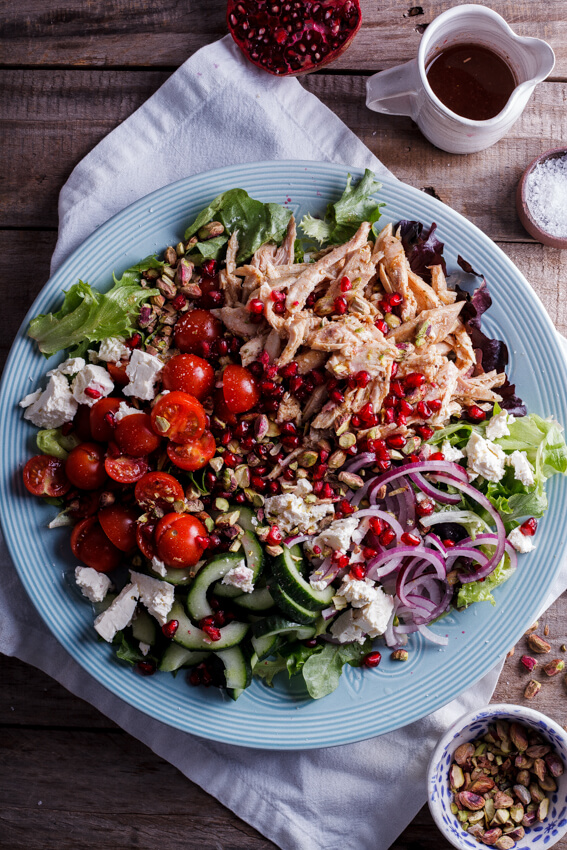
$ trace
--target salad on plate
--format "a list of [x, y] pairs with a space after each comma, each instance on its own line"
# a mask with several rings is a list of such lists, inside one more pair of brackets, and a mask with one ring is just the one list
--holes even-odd
[[254, 200], [241, 188], [224, 191], [200, 213], [177, 244], [129, 269], [104, 293], [81, 281], [69, 288], [59, 311], [35, 317], [28, 330], [46, 358], [64, 351], [63, 360], [47, 372], [47, 383], [22, 399], [23, 417], [38, 427], [36, 453], [22, 472], [27, 490], [57, 506], [50, 527], [71, 526], [70, 545], [78, 564], [70, 577], [79, 597], [94, 606], [94, 636], [113, 645], [118, 658], [143, 674], [186, 670], [190, 685], [219, 685], [237, 699], [256, 676], [270, 686], [275, 675], [302, 676], [310, 697], [321, 698], [336, 689], [344, 665], [377, 668], [386, 645], [395, 660], [407, 660], [416, 631], [437, 646], [447, 642], [434, 625], [450, 610], [493, 599], [492, 591], [516, 571], [519, 556], [534, 549], [538, 520], [546, 510], [545, 480], [567, 470], [567, 450], [559, 423], [527, 411], [506, 376], [507, 346], [482, 332], [481, 319], [491, 302], [486, 282], [462, 258], [458, 283], [448, 276], [436, 227], [409, 220], [380, 226], [381, 205], [374, 197], [380, 186], [368, 170], [356, 186], [349, 180], [341, 198], [319, 219], [306, 215], [298, 226], [286, 206]]

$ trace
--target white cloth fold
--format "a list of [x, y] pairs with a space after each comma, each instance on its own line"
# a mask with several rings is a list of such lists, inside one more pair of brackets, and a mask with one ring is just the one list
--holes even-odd
[[[88, 701], [285, 850], [338, 850], [355, 846], [361, 850], [386, 850], [425, 802], [425, 771], [429, 755], [439, 735], [460, 715], [489, 701], [502, 665], [446, 707], [408, 727], [362, 743], [315, 751], [293, 752], [258, 751], [205, 741], [171, 729], [128, 706], [84, 672], [50, 634], [30, 603], [0, 539], [0, 650], [42, 669], [76, 695]], [[227, 164], [283, 158], [323, 160], [373, 169], [378, 175], [390, 173], [332, 112], [294, 80], [274, 78], [247, 64], [229, 37], [196, 53], [142, 107], [101, 142], [74, 170], [60, 196], [60, 232], [52, 263], [52, 271], [98, 226], [134, 200], [181, 177]], [[546, 602], [546, 608], [567, 585], [567, 573], [564, 568]]]

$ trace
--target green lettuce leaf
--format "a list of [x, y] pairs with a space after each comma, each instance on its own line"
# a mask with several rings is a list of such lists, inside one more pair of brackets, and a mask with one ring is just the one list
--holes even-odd
[[457, 599], [457, 608], [463, 608], [473, 603], [481, 601], [487, 601], [494, 605], [496, 604], [492, 592], [496, 587], [502, 584], [510, 578], [514, 571], [506, 554], [502, 560], [491, 574], [483, 581], [471, 582], [462, 586], [459, 591]]
[[373, 224], [381, 217], [381, 209], [385, 204], [376, 202], [371, 196], [381, 188], [381, 183], [377, 181], [372, 171], [366, 169], [364, 175], [356, 185], [352, 186], [352, 176], [348, 175], [346, 187], [340, 199], [335, 203], [329, 203], [323, 220], [314, 218], [310, 215], [306, 215], [301, 222], [300, 227], [307, 236], [316, 240], [321, 244], [327, 242], [338, 244], [348, 241], [354, 234], [362, 222], [367, 221]]
[[[184, 238], [188, 240], [203, 226], [214, 220], [219, 221], [224, 225], [227, 235], [238, 231], [239, 251], [236, 262], [241, 263], [250, 258], [255, 251], [266, 242], [282, 243], [292, 212], [281, 205], [273, 203], [266, 204], [251, 198], [245, 190], [236, 188], [227, 191], [218, 196], [203, 210], [186, 230]], [[199, 243], [199, 252], [206, 250], [207, 242]]]
[[345, 663], [356, 667], [361, 665], [364, 657], [371, 650], [371, 641], [367, 640], [361, 645], [357, 643], [336, 645], [328, 643], [324, 645], [322, 651], [312, 655], [303, 663], [301, 671], [309, 694], [313, 699], [319, 699], [333, 692], [337, 688]]
[[145, 289], [140, 286], [141, 272], [151, 268], [161, 269], [164, 265], [152, 256], [125, 271], [120, 280], [114, 276], [114, 284], [106, 294], [93, 289], [87, 282], [79, 281], [66, 292], [62, 307], [59, 311], [38, 316], [29, 323], [28, 335], [37, 341], [40, 350], [47, 358], [63, 349], [74, 349], [73, 354], [78, 356], [91, 344], [113, 336], [130, 336], [134, 330], [133, 323], [143, 302], [158, 292], [154, 289]]

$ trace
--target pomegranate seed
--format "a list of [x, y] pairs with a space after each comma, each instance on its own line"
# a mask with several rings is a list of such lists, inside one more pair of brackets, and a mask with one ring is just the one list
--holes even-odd
[[328, 467], [325, 463], [320, 463], [313, 467], [313, 472], [312, 476], [314, 481], [322, 480], [327, 472]]
[[98, 399], [102, 397], [102, 393], [99, 391], [95, 389], [90, 387], [86, 387], [84, 391], [84, 394], [91, 398], [96, 399]]
[[393, 395], [389, 394], [384, 398], [383, 405], [383, 407], [387, 409], [390, 408], [394, 408], [394, 406], [397, 406], [396, 402], [396, 398]]
[[428, 460], [437, 461], [444, 461], [445, 459], [444, 455], [442, 452], [438, 451], [433, 453], [429, 456]]
[[385, 472], [389, 470], [391, 467], [391, 461], [388, 459], [377, 459], [376, 463], [376, 467], [381, 471]]
[[351, 515], [356, 509], [344, 498], [339, 504], [339, 508], [345, 516]]
[[226, 446], [230, 443], [232, 439], [232, 435], [231, 431], [227, 429], [227, 430], [223, 431], [220, 436], [219, 439], [221, 445]]
[[211, 490], [215, 485], [217, 480], [215, 474], [211, 472], [206, 472], [205, 477], [205, 485], [208, 490]]
[[142, 337], [140, 333], [136, 332], [130, 338], [125, 341], [126, 346], [131, 349], [137, 348], [141, 345], [142, 341]]
[[363, 661], [364, 666], [368, 668], [375, 668], [380, 664], [381, 660], [381, 653], [377, 650], [366, 655]]
[[305, 382], [303, 377], [298, 375], [292, 377], [289, 382], [289, 388], [291, 393], [294, 394], [298, 392], [299, 390], [303, 388]]
[[372, 531], [377, 535], [381, 535], [385, 528], [386, 524], [381, 518], [377, 517], [371, 517], [369, 521], [369, 526]]
[[166, 638], [171, 639], [173, 638], [179, 626], [179, 620], [172, 619], [164, 624], [162, 627], [162, 632]]
[[193, 686], [199, 686], [201, 683], [201, 678], [199, 670], [196, 668], [194, 668], [189, 675], [188, 679], [189, 683]]
[[313, 381], [316, 386], [322, 386], [325, 382], [325, 377], [324, 373], [319, 370], [312, 370], [309, 374], [309, 376]]
[[259, 459], [263, 460], [268, 457], [268, 450], [267, 446], [262, 444], [257, 444], [254, 449], [254, 453]]
[[234, 453], [230, 452], [224, 452], [223, 457], [224, 462], [227, 467], [231, 468], [235, 468], [238, 463], [238, 458]]
[[414, 389], [422, 386], [425, 382], [425, 377], [423, 374], [415, 372], [416, 373], [410, 373], [403, 378], [406, 388], [410, 389]]
[[268, 485], [268, 491], [273, 494], [278, 494], [280, 490], [280, 485], [278, 481], [269, 481], [267, 487]]
[[346, 569], [349, 564], [349, 557], [346, 555], [338, 551], [334, 551], [332, 557], [333, 560], [337, 565], [339, 569]]
[[334, 301], [334, 311], [340, 315], [344, 315], [347, 312], [348, 306], [346, 299], [342, 296], [338, 296]]
[[317, 299], [317, 297], [315, 293], [311, 293], [308, 297], [306, 301], [306, 307], [309, 309], [313, 307]]
[[221, 628], [226, 624], [227, 620], [225, 612], [221, 610], [217, 610], [214, 615], [214, 625], [219, 628]]
[[297, 433], [297, 429], [296, 425], [292, 422], [285, 422], [281, 425], [280, 430], [283, 435], [294, 435]]
[[105, 414], [104, 419], [105, 423], [111, 428], [115, 428], [116, 426], [116, 421], [115, 417], [113, 413], [109, 411]]
[[264, 303], [259, 299], [253, 299], [248, 303], [247, 307], [250, 313], [254, 315], [262, 315], [264, 311]]
[[260, 382], [260, 390], [264, 396], [265, 395], [269, 396], [273, 395], [277, 385], [272, 381], [268, 380], [264, 380]]
[[209, 539], [210, 543], [209, 548], [213, 548], [215, 549], [219, 547], [221, 543], [221, 540], [218, 534], [214, 533], [210, 533]]
[[291, 481], [295, 479], [295, 472], [291, 469], [287, 467], [282, 471], [282, 476], [284, 480]]
[[406, 462], [411, 464], [420, 462], [420, 458], [415, 454], [411, 454], [406, 458]]
[[351, 281], [347, 276], [343, 276], [341, 279], [340, 284], [340, 288], [343, 293], [350, 291], [352, 289], [352, 285]]
[[140, 674], [146, 676], [152, 675], [156, 672], [156, 667], [154, 663], [147, 661], [141, 661], [143, 660], [137, 662], [137, 669]]
[[344, 395], [339, 390], [335, 389], [331, 391], [329, 395], [331, 400], [338, 404], [342, 404], [344, 401]]
[[228, 352], [228, 343], [223, 339], [219, 339], [215, 341], [214, 346], [215, 353], [219, 356], [225, 356]]
[[413, 415], [414, 411], [413, 405], [409, 403], [406, 399], [399, 399], [396, 404], [396, 410], [400, 413], [406, 416]]
[[403, 301], [403, 298], [401, 294], [396, 292], [390, 294], [389, 297], [390, 306], [393, 307], [401, 305]]
[[359, 411], [359, 415], [363, 422], [365, 422], [374, 415], [373, 404], [369, 402], [364, 405], [362, 409]]
[[285, 448], [292, 450], [297, 448], [300, 444], [300, 438], [297, 436], [290, 435], [282, 437], [282, 442]]
[[452, 548], [456, 545], [455, 542], [450, 539], [447, 538], [442, 540], [443, 545], [447, 548]]
[[210, 538], [206, 536], [197, 535], [195, 539], [196, 544], [203, 549], [209, 548], [210, 544]]
[[220, 629], [213, 625], [213, 618], [205, 618], [208, 620], [210, 619], [210, 622], [205, 623], [203, 620], [200, 626], [202, 631], [206, 634], [209, 639], [213, 642], [219, 641], [222, 637]]
[[283, 315], [286, 311], [286, 307], [285, 302], [277, 302], [273, 307], [273, 312], [277, 315]]
[[187, 304], [187, 300], [185, 296], [180, 292], [172, 301], [172, 305], [175, 310], [179, 311], [183, 309]]
[[394, 422], [395, 412], [393, 406], [388, 408], [384, 408], [381, 412], [382, 419], [385, 424], [390, 424]]
[[354, 375], [354, 379], [357, 387], [361, 388], [365, 388], [371, 380], [371, 377], [367, 371], [362, 370], [358, 372]]
[[316, 638], [313, 638], [303, 641], [303, 645], [307, 648], [313, 648], [317, 646], [318, 642]]
[[387, 335], [390, 329], [386, 322], [382, 319], [378, 319], [375, 323], [375, 327], [385, 336]]
[[204, 261], [201, 268], [203, 275], [210, 277], [212, 277], [216, 274], [217, 270], [217, 263], [214, 259], [209, 259]]
[[201, 683], [207, 688], [212, 682], [212, 677], [210, 671], [206, 667], [204, 663], [198, 666], [200, 669]]
[[416, 510], [418, 516], [427, 516], [433, 513], [435, 506], [434, 502], [428, 499], [424, 499], [417, 503]]
[[409, 546], [417, 546], [421, 544], [421, 539], [418, 535], [408, 532], [404, 532], [401, 536], [401, 541], [404, 545]]
[[244, 493], [240, 492], [241, 493], [237, 493], [234, 497], [234, 500], [236, 503], [241, 505], [246, 503], [246, 497]]
[[339, 383], [339, 381], [334, 377], [329, 377], [327, 381], [327, 388], [330, 392], [331, 391], [337, 388]]
[[427, 440], [431, 438], [434, 433], [433, 429], [426, 425], [419, 425], [415, 424], [413, 427], [415, 431], [423, 440]]
[[320, 449], [319, 454], [319, 458], [321, 463], [325, 463], [327, 460], [330, 454], [330, 452], [325, 449]]
[[234, 436], [238, 439], [244, 438], [249, 432], [250, 428], [250, 424], [245, 420], [241, 420], [238, 424], [234, 430]]
[[386, 443], [390, 448], [395, 449], [401, 449], [406, 445], [407, 441], [406, 437], [401, 434], [393, 435], [386, 438]]
[[284, 292], [283, 291], [273, 290], [270, 295], [272, 301], [278, 303], [276, 302], [281, 302], [285, 301], [286, 296]]
[[272, 526], [267, 536], [266, 541], [269, 545], [274, 546], [279, 544], [283, 541], [283, 536], [281, 532], [277, 526]]
[[415, 411], [417, 415], [424, 419], [428, 419], [433, 414], [429, 406], [426, 402], [422, 400], [416, 404]]
[[357, 580], [363, 580], [366, 574], [366, 570], [364, 566], [360, 564], [356, 564], [351, 566], [350, 572], [353, 578]]
[[537, 520], [532, 517], [527, 520], [520, 526], [520, 530], [523, 535], [528, 536], [534, 536], [537, 530]]
[[404, 387], [400, 381], [393, 381], [390, 385], [390, 393], [397, 397], [398, 399], [402, 399], [404, 397], [405, 393]]
[[439, 411], [441, 409], [442, 405], [442, 401], [439, 399], [432, 399], [428, 401], [428, 403], [430, 408], [434, 413]]
[[395, 419], [395, 424], [399, 427], [406, 426], [407, 422], [407, 419], [405, 415], [399, 412]]
[[381, 533], [379, 538], [381, 545], [385, 546], [389, 545], [396, 537], [396, 535], [392, 528], [388, 527]]
[[334, 496], [334, 491], [330, 484], [329, 483], [325, 483], [322, 489], [321, 494], [323, 498], [332, 499]]
[[362, 423], [360, 416], [358, 414], [354, 414], [351, 418], [351, 425], [355, 428], [360, 428]]
[[478, 405], [474, 405], [466, 409], [467, 418], [473, 422], [478, 422], [482, 421], [486, 419], [486, 414]]
[[390, 378], [393, 379], [395, 378], [398, 372], [399, 366], [398, 362], [394, 361], [393, 360], [391, 367]]
[[312, 550], [315, 555], [320, 555], [322, 551], [321, 547], [317, 545], [314, 545]]
[[265, 490], [266, 483], [258, 476], [255, 475], [251, 477], [251, 485], [253, 489], [260, 493]]
[[279, 369], [279, 374], [285, 379], [289, 379], [298, 375], [299, 367], [296, 361], [292, 361]]
[[321, 495], [323, 488], [323, 482], [321, 481], [315, 481], [313, 484], [313, 493], [316, 495]]
[[275, 365], [269, 365], [265, 367], [265, 376], [267, 380], [274, 381], [278, 374], [278, 367]]
[[370, 560], [376, 557], [378, 553], [376, 549], [369, 547], [363, 547], [362, 553], [363, 555], [366, 560]]

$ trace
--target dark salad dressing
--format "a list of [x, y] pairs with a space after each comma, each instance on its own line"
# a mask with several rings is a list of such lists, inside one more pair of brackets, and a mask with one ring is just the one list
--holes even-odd
[[431, 88], [444, 105], [460, 116], [473, 120], [488, 120], [497, 115], [505, 106], [516, 85], [516, 81], [511, 69], [501, 57], [488, 48], [477, 44], [461, 43], [449, 47], [436, 54], [427, 66], [426, 75]]

